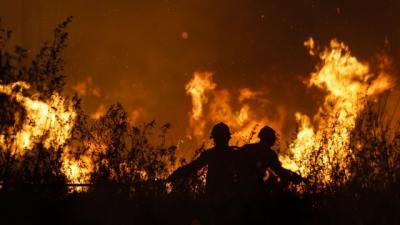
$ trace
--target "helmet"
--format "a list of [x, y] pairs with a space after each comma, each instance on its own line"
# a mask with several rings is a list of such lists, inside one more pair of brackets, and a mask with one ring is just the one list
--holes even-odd
[[230, 137], [231, 134], [230, 131], [229, 127], [224, 123], [220, 122], [221, 123], [216, 124], [212, 129], [210, 138], [214, 138], [226, 137]]
[[259, 131], [258, 136], [260, 140], [270, 139], [274, 139], [276, 138], [276, 134], [275, 130], [268, 126], [265, 126]]

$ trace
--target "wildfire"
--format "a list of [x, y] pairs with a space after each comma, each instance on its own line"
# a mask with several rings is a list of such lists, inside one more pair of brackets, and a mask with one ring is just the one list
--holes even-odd
[[[310, 178], [324, 186], [334, 183], [339, 184], [344, 183], [350, 178], [351, 174], [349, 170], [354, 157], [353, 150], [350, 146], [351, 132], [355, 128], [358, 116], [365, 106], [365, 99], [376, 96], [391, 87], [389, 75], [382, 73], [375, 75], [370, 72], [369, 65], [360, 61], [351, 54], [349, 48], [343, 43], [332, 40], [329, 47], [319, 52], [313, 39], [309, 39], [304, 45], [309, 48], [310, 55], [319, 56], [321, 62], [313, 73], [307, 83], [309, 87], [314, 86], [326, 92], [324, 103], [312, 118], [299, 112], [295, 114], [299, 129], [295, 139], [290, 145], [288, 156], [280, 156], [284, 167], [298, 172], [305, 177], [315, 176]], [[55, 93], [47, 100], [41, 100], [34, 95], [26, 96], [30, 87], [28, 83], [21, 81], [5, 85], [0, 83], [0, 93], [10, 96], [17, 103], [21, 105], [26, 112], [20, 129], [12, 128], [0, 134], [0, 148], [14, 152], [18, 156], [22, 156], [41, 142], [47, 150], [63, 148], [62, 163], [62, 171], [67, 178], [69, 183], [88, 183], [94, 168], [94, 152], [105, 152], [108, 146], [112, 141], [103, 138], [112, 136], [99, 129], [94, 132], [90, 140], [83, 140], [81, 144], [87, 151], [78, 157], [74, 153], [74, 146], [65, 146], [71, 135], [77, 116], [72, 103], [63, 98], [59, 93]], [[285, 116], [285, 108], [277, 108], [278, 119], [271, 120], [265, 113], [268, 102], [265, 98], [265, 92], [246, 88], [230, 91], [217, 87], [211, 72], [195, 72], [192, 78], [185, 87], [187, 95], [191, 96], [192, 108], [189, 117], [190, 130], [188, 135], [190, 139], [205, 140], [212, 125], [222, 121], [228, 124], [233, 132], [232, 139], [234, 144], [241, 145], [255, 140], [255, 134], [261, 126], [266, 125], [273, 127], [279, 132], [282, 127]], [[105, 108], [102, 104], [96, 113], [90, 116], [96, 121], [105, 114]], [[135, 121], [140, 113], [137, 109], [131, 113], [131, 120]], [[75, 191], [82, 191], [87, 189], [79, 187]]]
[[215, 89], [216, 85], [212, 80], [212, 73], [204, 72], [206, 73], [195, 73], [193, 78], [186, 86], [186, 93], [192, 97], [192, 105], [193, 103], [192, 111], [190, 115], [190, 125], [193, 129], [193, 135], [202, 137], [204, 135], [203, 131], [205, 126], [205, 122], [202, 117], [203, 109], [203, 105], [207, 103], [208, 99], [207, 95], [209, 91]]
[[[83, 141], [81, 144], [83, 144], [79, 147], [85, 150], [83, 151], [79, 151], [68, 146], [65, 150], [63, 156], [63, 164], [62, 171], [66, 176], [69, 182], [75, 184], [89, 184], [91, 179], [92, 174], [95, 169], [94, 161], [99, 158], [96, 157], [96, 153], [102, 153], [106, 152], [107, 146], [112, 142], [103, 138], [110, 136], [106, 134], [107, 135], [102, 136], [100, 130], [96, 130], [91, 134], [91, 138]], [[78, 186], [70, 188], [70, 191], [74, 191], [78, 192], [87, 191], [89, 187], [80, 187]], [[73, 154], [77, 152], [81, 152], [79, 155]]]
[[[313, 117], [314, 127], [309, 117], [300, 113], [296, 113], [296, 118], [299, 124], [299, 130], [296, 138], [290, 146], [290, 153], [291, 157], [282, 157], [283, 164], [286, 168], [299, 172], [306, 177], [310, 175], [313, 170], [319, 176], [312, 178], [322, 185], [328, 185], [333, 182], [337, 184], [346, 182], [350, 176], [349, 168], [353, 155], [353, 151], [350, 147], [350, 140], [351, 132], [355, 126], [358, 115], [364, 109], [365, 97], [373, 97], [390, 88], [390, 80], [389, 76], [383, 73], [376, 76], [370, 73], [369, 64], [361, 62], [351, 54], [348, 46], [336, 40], [332, 40], [329, 48], [324, 49], [319, 55], [321, 63], [311, 75], [308, 86], [315, 86], [327, 92], [324, 103], [319, 109], [318, 113]], [[314, 55], [316, 52], [314, 41], [310, 39], [304, 44], [311, 49], [309, 54]]]
[[[67, 148], [64, 155], [63, 156], [63, 160], [62, 171], [66, 176], [68, 180], [69, 183], [76, 184], [85, 184], [89, 183], [91, 174], [93, 170], [93, 163], [91, 158], [87, 155], [81, 155], [78, 159], [74, 158], [72, 152], [68, 152], [69, 148]], [[86, 187], [82, 187], [76, 186], [78, 187], [72, 187], [71, 186], [70, 191], [75, 191], [79, 192], [86, 191], [89, 189]]]
[[[76, 113], [73, 108], [72, 103], [66, 104], [66, 100], [61, 97], [58, 93], [54, 93], [49, 100], [45, 102], [28, 97], [23, 95], [23, 91], [30, 89], [30, 85], [24, 82], [17, 82], [7, 85], [0, 85], [0, 93], [2, 93], [10, 96], [26, 110], [26, 117], [20, 130], [16, 131], [11, 130], [9, 135], [0, 134], [0, 145], [5, 149], [11, 149], [21, 156], [27, 151], [32, 149], [34, 145], [40, 142], [43, 143], [45, 148], [58, 148], [63, 145], [71, 137], [71, 133], [76, 117]], [[14, 140], [11, 144], [8, 140]]]
[[[209, 128], [214, 124], [222, 121], [229, 124], [233, 132], [232, 139], [232, 143], [237, 144], [242, 144], [254, 141], [254, 134], [261, 125], [270, 124], [279, 129], [282, 123], [281, 121], [271, 121], [262, 113], [256, 113], [258, 110], [253, 107], [256, 103], [260, 110], [262, 105], [266, 103], [263, 97], [264, 93], [260, 91], [256, 91], [249, 88], [243, 88], [238, 90], [238, 92], [231, 92], [225, 89], [217, 89], [215, 84], [212, 78], [214, 74], [207, 72], [195, 72], [193, 78], [186, 86], [186, 93], [192, 97], [192, 111], [190, 114], [190, 123], [191, 133], [199, 140], [203, 140], [208, 137]], [[281, 113], [281, 118], [283, 119], [284, 109], [279, 109]]]
[[[67, 140], [71, 138], [71, 134], [77, 115], [73, 107], [72, 102], [68, 102], [57, 93], [53, 93], [49, 100], [45, 101], [37, 100], [32, 97], [24, 96], [23, 92], [30, 89], [30, 85], [25, 82], [17, 82], [6, 85], [0, 85], [0, 93], [10, 96], [26, 110], [26, 117], [23, 122], [21, 130], [10, 129], [8, 133], [0, 135], [0, 144], [3, 149], [15, 152], [17, 156], [22, 156], [32, 149], [36, 144], [41, 143], [48, 150], [52, 149], [63, 148], [62, 161], [62, 170], [66, 177], [69, 183], [85, 183], [89, 180], [91, 163], [90, 158], [83, 156], [79, 159], [73, 158], [68, 146], [64, 146]], [[79, 191], [83, 190], [80, 186], [73, 189]]]

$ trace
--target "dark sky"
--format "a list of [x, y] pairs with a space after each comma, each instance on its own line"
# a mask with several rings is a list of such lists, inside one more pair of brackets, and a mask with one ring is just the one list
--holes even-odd
[[[171, 122], [177, 136], [185, 132], [191, 98], [185, 95], [184, 85], [191, 79], [194, 71], [204, 70], [215, 72], [214, 78], [218, 87], [235, 90], [244, 86], [265, 91], [271, 103], [265, 110], [266, 114], [273, 114], [278, 106], [283, 106], [288, 110], [287, 129], [293, 126], [293, 112], [300, 111], [311, 114], [321, 99], [315, 90], [308, 90], [302, 82], [313, 70], [317, 61], [309, 56], [302, 43], [311, 36], [321, 45], [326, 45], [331, 38], [336, 38], [348, 44], [355, 56], [363, 60], [370, 60], [383, 51], [396, 61], [399, 57], [400, 49], [400, 1], [364, 1], [270, 0], [162, 0], [131, 1], [121, 0], [0, 0], [0, 16], [6, 26], [14, 31], [13, 41], [35, 51], [43, 41], [50, 39], [52, 29], [67, 16], [75, 16], [69, 29], [71, 37], [66, 55], [67, 90], [70, 94], [86, 81], [87, 92], [83, 94], [84, 106], [88, 112], [94, 112], [102, 104], [106, 106], [119, 100], [129, 111], [139, 111], [139, 119], [145, 120], [154, 119], [161, 122]], [[187, 37], [181, 36], [184, 31]]]

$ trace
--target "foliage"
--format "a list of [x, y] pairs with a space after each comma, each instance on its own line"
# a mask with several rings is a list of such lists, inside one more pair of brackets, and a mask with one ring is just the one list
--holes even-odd
[[[55, 192], [66, 194], [67, 190], [65, 186], [68, 181], [62, 169], [65, 154], [79, 161], [82, 167], [90, 170], [88, 182], [94, 187], [88, 190], [90, 194], [104, 191], [132, 196], [137, 200], [143, 197], [156, 198], [160, 201], [171, 196], [181, 199], [196, 199], [204, 194], [204, 176], [206, 169], [194, 175], [185, 183], [176, 185], [172, 195], [168, 195], [168, 189], [163, 181], [177, 166], [176, 147], [166, 142], [170, 123], [158, 127], [153, 120], [140, 126], [133, 125], [128, 122], [127, 113], [120, 104], [111, 105], [106, 114], [93, 122], [80, 107], [81, 101], [76, 95], [73, 99], [75, 109], [78, 115], [71, 140], [56, 149], [46, 149], [41, 142], [25, 155], [19, 157], [10, 149], [0, 149], [0, 170], [1, 192], [7, 193], [17, 190], [24, 185], [42, 185], [39, 189], [47, 194]], [[346, 175], [333, 168], [331, 177], [338, 180], [330, 186], [324, 187], [323, 191], [317, 186], [322, 165], [316, 163], [321, 151], [315, 151], [307, 162], [313, 165], [308, 178], [311, 182], [301, 197], [297, 195], [295, 200], [306, 199], [312, 202], [316, 224], [325, 220], [324, 215], [331, 213], [342, 216], [345, 209], [353, 213], [353, 219], [346, 222], [363, 224], [366, 219], [358, 215], [368, 215], [368, 210], [362, 211], [365, 204], [378, 202], [379, 197], [386, 199], [393, 196], [392, 203], [399, 199], [398, 192], [400, 172], [399, 160], [400, 124], [392, 121], [376, 103], [368, 102], [365, 110], [359, 115], [356, 127], [352, 132], [351, 147], [354, 151], [354, 156], [345, 160], [349, 160], [351, 178], [346, 184], [338, 183]], [[55, 92], [62, 92], [65, 84], [63, 71], [64, 67], [62, 52], [67, 46], [68, 34], [65, 30], [73, 18], [69, 17], [54, 29], [54, 36], [52, 42], [46, 42], [37, 55], [29, 63], [27, 50], [17, 46], [13, 51], [7, 51], [7, 43], [11, 35], [10, 31], [0, 27], [0, 84], [7, 84], [17, 81], [25, 81], [32, 85], [34, 91], [40, 94], [39, 98], [47, 99]], [[11, 98], [5, 95], [0, 95], [0, 134], [6, 134], [11, 143], [13, 136], [9, 132], [10, 128], [18, 131], [25, 116], [24, 109]], [[334, 158], [330, 166], [335, 167]], [[84, 198], [85, 194], [81, 193], [77, 195]], [[67, 147], [73, 151], [66, 152]], [[88, 157], [90, 161], [81, 160]], [[255, 134], [253, 129], [250, 138]], [[204, 151], [202, 146], [198, 152]], [[329, 129], [336, 129], [334, 125]], [[327, 142], [326, 138], [321, 142]], [[321, 148], [327, 145], [321, 144]]]

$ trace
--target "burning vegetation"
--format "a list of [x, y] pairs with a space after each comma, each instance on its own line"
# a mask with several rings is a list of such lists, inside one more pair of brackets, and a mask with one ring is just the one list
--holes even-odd
[[294, 141], [290, 144], [289, 151], [291, 158], [283, 158], [284, 166], [294, 171], [299, 171], [302, 175], [307, 177], [322, 187], [332, 184], [338, 185], [345, 184], [351, 177], [351, 167], [355, 158], [355, 152], [357, 149], [352, 148], [351, 143], [352, 133], [356, 126], [357, 120], [369, 101], [376, 99], [378, 95], [392, 87], [391, 78], [385, 71], [380, 71], [376, 74], [370, 71], [369, 64], [361, 62], [351, 54], [348, 46], [336, 40], [332, 40], [329, 47], [318, 53], [315, 47], [313, 39], [309, 39], [305, 44], [309, 49], [311, 55], [318, 54], [322, 62], [316, 67], [316, 71], [311, 74], [310, 80], [306, 82], [308, 86], [315, 86], [327, 92], [323, 105], [319, 108], [318, 112], [312, 119], [306, 115], [300, 113], [296, 113], [296, 118], [299, 124], [299, 130]]
[[[0, 71], [1, 128], [0, 133], [0, 179], [2, 191], [15, 190], [15, 184], [72, 184], [79, 185], [67, 188], [61, 185], [64, 193], [93, 191], [101, 189], [101, 185], [117, 185], [116, 191], [136, 195], [166, 195], [172, 191], [163, 181], [178, 165], [176, 154], [177, 147], [169, 145], [166, 138], [170, 125], [156, 126], [154, 121], [138, 126], [129, 122], [128, 114], [120, 104], [114, 104], [100, 115], [89, 116], [81, 109], [79, 96], [68, 98], [63, 96], [62, 51], [66, 46], [67, 34], [64, 30], [70, 21], [70, 18], [55, 29], [54, 40], [46, 44], [27, 67], [27, 52], [20, 47], [10, 54], [5, 47], [10, 34], [7, 30], [1, 30]], [[383, 93], [392, 90], [395, 85], [385, 57], [381, 58], [385, 63], [375, 67], [352, 56], [348, 46], [333, 38], [328, 47], [320, 49], [312, 38], [305, 42], [311, 56], [318, 57], [320, 61], [304, 85], [321, 89], [326, 95], [317, 113], [311, 117], [300, 112], [288, 116], [284, 108], [278, 108], [279, 116], [272, 119], [263, 111], [269, 102], [264, 91], [243, 87], [235, 91], [230, 91], [214, 83], [212, 72], [195, 72], [192, 79], [185, 86], [186, 93], [192, 99], [192, 109], [188, 114], [189, 129], [186, 137], [180, 139], [194, 141], [197, 145], [208, 139], [208, 132], [213, 124], [224, 121], [234, 130], [232, 143], [239, 145], [257, 141], [255, 134], [265, 123], [281, 132], [284, 117], [294, 116], [298, 123], [298, 129], [286, 148], [278, 152], [284, 167], [300, 174], [309, 180], [309, 184], [295, 188], [298, 195], [329, 193], [334, 193], [344, 188], [352, 187], [385, 190], [395, 185], [400, 174], [399, 161], [399, 150], [400, 131], [397, 121], [392, 121], [381, 104]], [[202, 176], [194, 178], [188, 189], [189, 193], [201, 193]]]

